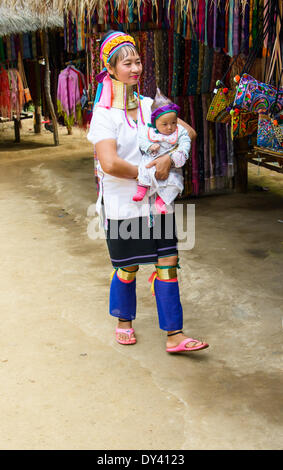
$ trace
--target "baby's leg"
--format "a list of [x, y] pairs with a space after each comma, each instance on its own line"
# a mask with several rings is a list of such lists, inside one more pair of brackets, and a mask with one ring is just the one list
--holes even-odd
[[157, 196], [156, 199], [155, 203], [155, 207], [158, 213], [163, 214], [167, 214], [168, 212], [166, 208], [166, 205], [162, 198], [159, 196]]
[[138, 184], [137, 189], [137, 191], [135, 195], [133, 196], [133, 200], [135, 201], [139, 201], [143, 200], [148, 189], [148, 186], [144, 186], [140, 184]]

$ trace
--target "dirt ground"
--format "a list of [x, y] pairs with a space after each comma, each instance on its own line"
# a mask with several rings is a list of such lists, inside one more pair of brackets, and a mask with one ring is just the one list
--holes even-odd
[[233, 193], [203, 197], [187, 201], [196, 205], [196, 241], [194, 249], [181, 252], [179, 277], [184, 314], [184, 331], [191, 336], [205, 340], [211, 345], [207, 350], [178, 356], [166, 354], [164, 333], [159, 330], [155, 304], [147, 280], [152, 271], [150, 266], [142, 267], [138, 275], [138, 311], [136, 323], [137, 345], [126, 347], [117, 344], [114, 337], [115, 320], [108, 314], [109, 276], [112, 270], [104, 240], [88, 238], [88, 230], [94, 219], [93, 206], [96, 197], [93, 175], [92, 147], [81, 130], [77, 130], [69, 137], [64, 128], [60, 129], [60, 147], [53, 147], [53, 135], [44, 129], [42, 135], [33, 135], [32, 122], [25, 121], [20, 145], [12, 143], [13, 133], [8, 125], [0, 125], [0, 213], [1, 221], [0, 244], [1, 263], [0, 284], [1, 333], [0, 362], [0, 416], [0, 450], [17, 449], [106, 449], [110, 450], [127, 449], [281, 449], [283, 440], [282, 353], [283, 317], [283, 175], [254, 167], [249, 169], [249, 191], [246, 195]]

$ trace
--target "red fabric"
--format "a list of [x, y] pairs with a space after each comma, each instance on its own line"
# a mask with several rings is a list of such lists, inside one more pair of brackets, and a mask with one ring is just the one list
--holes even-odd
[[72, 67], [71, 68], [78, 76], [78, 80], [79, 86], [80, 96], [82, 96], [84, 87], [83, 80], [81, 74], [81, 72]]
[[11, 116], [11, 107], [10, 92], [9, 79], [7, 71], [3, 68], [1, 68], [0, 71], [0, 116], [10, 118]]

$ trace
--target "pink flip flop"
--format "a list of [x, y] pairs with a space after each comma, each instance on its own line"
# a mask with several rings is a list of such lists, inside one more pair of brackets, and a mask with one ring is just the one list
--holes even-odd
[[[126, 345], [133, 344], [137, 343], [136, 342], [136, 338], [131, 338], [130, 340], [130, 336], [133, 332], [134, 334], [134, 328], [126, 329], [120, 328], [116, 328], [116, 339], [118, 343]], [[125, 341], [118, 339], [118, 336], [120, 333], [128, 335], [129, 339], [129, 341]]]
[[173, 348], [167, 348], [166, 351], [171, 353], [187, 351], [195, 351], [204, 349], [208, 347], [210, 346], [206, 343], [201, 342], [201, 344], [198, 346], [190, 347], [186, 347], [186, 344], [192, 342], [197, 342], [199, 343], [201, 341], [196, 340], [192, 338], [186, 338], [186, 339], [182, 341], [179, 345]]

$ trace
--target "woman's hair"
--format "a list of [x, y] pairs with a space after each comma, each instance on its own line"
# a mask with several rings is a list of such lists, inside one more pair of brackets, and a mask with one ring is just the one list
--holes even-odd
[[[137, 49], [134, 45], [128, 44], [118, 49], [113, 55], [108, 62], [111, 67], [115, 69], [118, 61], [125, 59], [128, 55], [134, 55], [139, 54]], [[102, 37], [100, 41], [100, 47], [105, 40], [110, 34], [117, 33], [117, 31], [112, 30], [108, 30]]]

